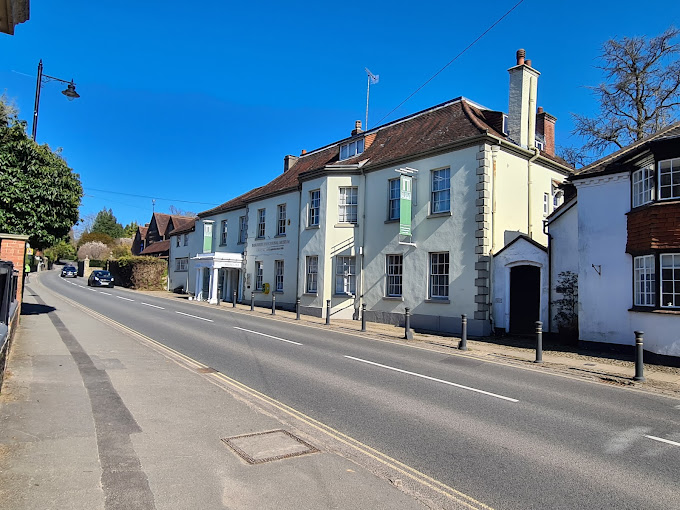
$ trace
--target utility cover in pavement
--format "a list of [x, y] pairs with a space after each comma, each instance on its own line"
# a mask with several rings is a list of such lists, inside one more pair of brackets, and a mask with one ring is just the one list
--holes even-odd
[[271, 431], [244, 435], [227, 438], [223, 438], [222, 441], [235, 451], [235, 452], [250, 464], [257, 464], [318, 452], [319, 450], [298, 437], [284, 430], [275, 430]]

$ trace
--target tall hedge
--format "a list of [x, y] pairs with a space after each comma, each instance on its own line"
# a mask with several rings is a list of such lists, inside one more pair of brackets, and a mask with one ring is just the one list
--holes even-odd
[[121, 286], [134, 288], [140, 290], [164, 290], [164, 276], [167, 269], [167, 261], [159, 258], [144, 256], [126, 256], [110, 262], [109, 269], [114, 276], [116, 283]]

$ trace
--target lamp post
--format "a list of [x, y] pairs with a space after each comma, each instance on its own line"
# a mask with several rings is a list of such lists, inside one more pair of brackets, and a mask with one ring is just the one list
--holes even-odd
[[36, 140], [38, 116], [41, 89], [44, 78], [45, 82], [52, 81], [58, 81], [67, 84], [67, 88], [61, 92], [71, 101], [81, 96], [75, 91], [75, 84], [73, 80], [69, 81], [63, 80], [49, 75], [43, 74], [43, 64], [41, 59], [38, 65], [38, 67], [35, 102], [33, 115], [32, 140]]

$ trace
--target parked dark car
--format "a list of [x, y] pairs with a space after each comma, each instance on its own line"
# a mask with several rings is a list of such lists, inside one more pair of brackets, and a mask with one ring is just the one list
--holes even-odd
[[76, 278], [77, 276], [77, 270], [74, 266], [70, 266], [66, 265], [62, 270], [61, 273], [61, 277], [71, 277]]
[[103, 286], [114, 287], [114, 278], [109, 271], [103, 270], [96, 270], [91, 273], [88, 279], [88, 286]]

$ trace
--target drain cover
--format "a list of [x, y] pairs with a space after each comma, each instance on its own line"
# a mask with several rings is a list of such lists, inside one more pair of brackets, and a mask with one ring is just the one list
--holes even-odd
[[221, 439], [232, 449], [247, 462], [250, 464], [259, 464], [306, 454], [319, 452], [320, 451], [300, 438], [284, 430], [275, 430], [272, 431], [250, 434]]

